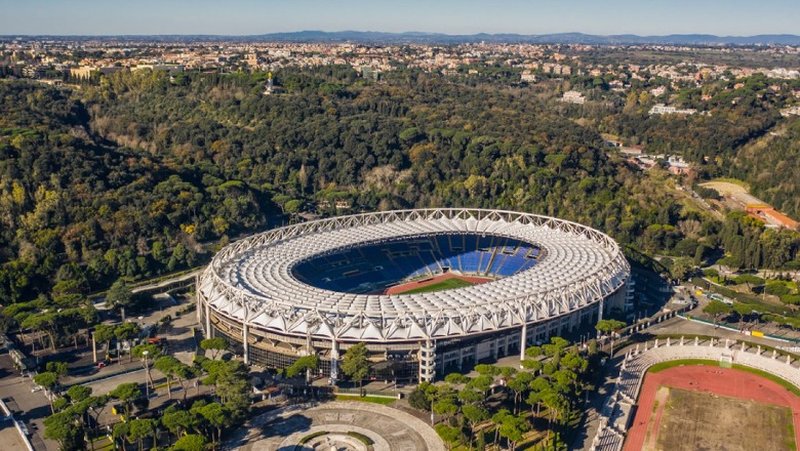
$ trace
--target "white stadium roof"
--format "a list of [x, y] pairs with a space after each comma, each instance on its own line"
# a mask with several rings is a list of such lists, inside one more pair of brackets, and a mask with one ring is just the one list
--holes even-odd
[[[530, 214], [492, 210], [464, 209], [427, 209], [383, 212], [339, 217], [293, 225], [258, 234], [228, 246], [217, 255], [200, 277], [199, 289], [211, 309], [238, 322], [246, 321], [249, 326], [288, 335], [371, 341], [403, 341], [462, 336], [490, 332], [550, 318], [589, 306], [617, 290], [629, 276], [629, 267], [618, 245], [606, 235], [576, 223]], [[375, 242], [442, 233], [467, 233], [499, 235], [538, 245], [544, 252], [544, 257], [535, 265], [514, 275], [486, 283], [451, 290], [412, 294], [378, 295], [343, 293], [311, 286], [297, 279], [291, 269], [300, 262], [329, 251]]]

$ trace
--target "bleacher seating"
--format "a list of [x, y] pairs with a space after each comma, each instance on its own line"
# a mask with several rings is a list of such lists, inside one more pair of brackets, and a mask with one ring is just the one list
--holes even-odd
[[353, 293], [366, 293], [378, 291], [407, 280], [434, 276], [447, 271], [457, 271], [464, 275], [472, 275], [499, 278], [511, 276], [534, 265], [540, 254], [539, 248], [515, 239], [500, 236], [469, 234], [452, 234], [448, 235], [433, 235], [367, 245], [338, 251], [300, 263], [293, 270], [294, 275], [303, 281], [322, 288]]

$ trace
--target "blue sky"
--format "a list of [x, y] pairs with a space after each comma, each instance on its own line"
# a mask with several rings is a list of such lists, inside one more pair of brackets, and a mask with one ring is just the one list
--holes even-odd
[[800, 0], [473, 0], [406, 0], [402, 1], [312, 0], [102, 0], [0, 0], [0, 34], [223, 34], [240, 35], [305, 30], [341, 31], [348, 30], [399, 32], [406, 31], [438, 32], [451, 34], [496, 33], [538, 34], [564, 32], [580, 32], [594, 34], [621, 34], [660, 35], [678, 33], [705, 33], [721, 35], [800, 34]]

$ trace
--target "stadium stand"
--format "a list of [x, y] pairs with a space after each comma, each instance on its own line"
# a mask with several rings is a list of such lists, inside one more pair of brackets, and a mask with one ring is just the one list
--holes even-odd
[[451, 271], [457, 271], [464, 275], [498, 278], [509, 277], [533, 266], [541, 254], [539, 247], [512, 238], [491, 235], [463, 234], [441, 234], [377, 243], [367, 243], [356, 248], [336, 249], [328, 253], [300, 263], [292, 269], [293, 275], [304, 282], [320, 288], [349, 293], [366, 293], [384, 289], [397, 284], [421, 278], [427, 278]]

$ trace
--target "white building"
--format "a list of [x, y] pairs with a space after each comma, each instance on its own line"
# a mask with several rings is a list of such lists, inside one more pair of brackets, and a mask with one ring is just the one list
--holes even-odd
[[679, 109], [673, 106], [667, 106], [663, 104], [657, 104], [653, 106], [649, 112], [650, 115], [659, 114], [661, 115], [666, 114], [678, 114], [693, 115], [698, 111], [695, 109]]
[[785, 117], [792, 115], [800, 116], [800, 105], [794, 105], [796, 106], [786, 108], [781, 110], [781, 115]]
[[568, 91], [563, 94], [561, 101], [576, 104], [585, 104], [585, 97], [580, 93], [576, 91]]

